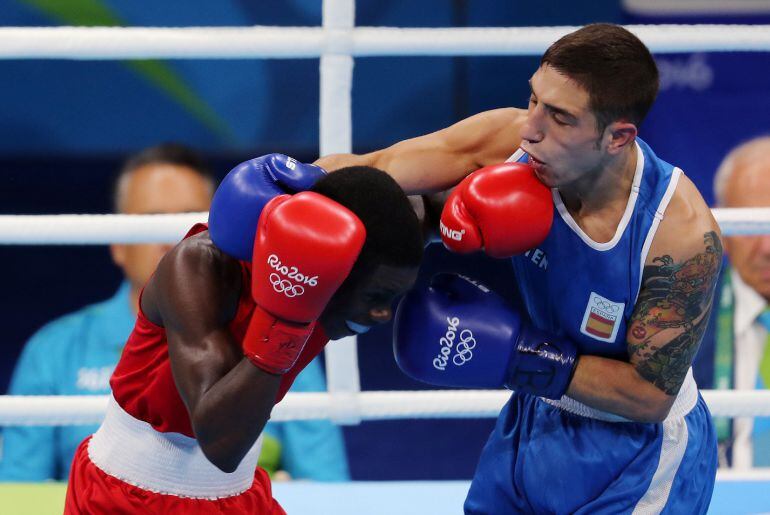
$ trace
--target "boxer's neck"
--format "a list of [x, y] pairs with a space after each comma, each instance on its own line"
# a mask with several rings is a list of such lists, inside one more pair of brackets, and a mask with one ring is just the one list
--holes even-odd
[[599, 242], [608, 241], [613, 237], [627, 206], [633, 183], [637, 162], [636, 145], [632, 144], [618, 156], [607, 161], [604, 166], [559, 189], [559, 193], [566, 208], [575, 221], [588, 236]]

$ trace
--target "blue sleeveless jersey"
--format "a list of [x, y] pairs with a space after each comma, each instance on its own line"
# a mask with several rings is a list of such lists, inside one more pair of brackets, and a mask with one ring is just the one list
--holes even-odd
[[[660, 423], [632, 422], [587, 406], [565, 396], [556, 402], [514, 392], [501, 412], [494, 429], [483, 450], [464, 507], [466, 515], [525, 513], [572, 513], [582, 515], [631, 513], [706, 514], [715, 480], [717, 461], [715, 430], [707, 407], [698, 393], [692, 375], [688, 374], [666, 420]], [[539, 247], [513, 259], [513, 266], [526, 310], [535, 326], [567, 337], [576, 342], [582, 354], [597, 355], [627, 361], [626, 331], [640, 288], [644, 263], [657, 229], [682, 171], [657, 158], [645, 143], [637, 139], [637, 165], [628, 204], [613, 238], [604, 244], [592, 241], [577, 225], [564, 206], [556, 189], [553, 193], [555, 207], [554, 222], [546, 239]], [[509, 161], [526, 161], [528, 156], [519, 150]]]
[[[664, 212], [675, 189], [681, 170], [658, 158], [646, 143], [637, 138], [637, 162], [632, 189], [624, 214], [614, 236], [609, 242], [598, 243], [590, 239], [580, 228], [566, 209], [557, 190], [553, 189], [554, 207], [554, 222], [546, 240], [535, 249], [511, 259], [521, 295], [532, 323], [539, 328], [569, 337], [578, 344], [580, 353], [603, 356], [628, 361], [626, 346], [626, 328], [639, 292], [644, 264], [651, 243]], [[508, 161], [527, 162], [528, 154], [518, 150]]]

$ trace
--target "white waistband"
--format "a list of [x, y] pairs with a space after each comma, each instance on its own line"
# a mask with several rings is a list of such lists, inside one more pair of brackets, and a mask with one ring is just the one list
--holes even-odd
[[[611, 422], [630, 422], [630, 420], [620, 416], [590, 407], [565, 395], [560, 400], [554, 400], [541, 398], [541, 400], [558, 408], [581, 416]], [[692, 369], [689, 369], [687, 375], [673, 404], [666, 419], [667, 420], [675, 419], [683, 417], [693, 409], [698, 399], [698, 390], [692, 374]]]
[[123, 410], [111, 397], [104, 422], [89, 441], [88, 452], [90, 460], [104, 472], [125, 482], [152, 492], [194, 498], [212, 499], [232, 496], [244, 492], [252, 485], [262, 440], [261, 436], [233, 473], [225, 473], [215, 467], [204, 455], [196, 440], [179, 433], [161, 433], [152, 428], [150, 424], [136, 419]]

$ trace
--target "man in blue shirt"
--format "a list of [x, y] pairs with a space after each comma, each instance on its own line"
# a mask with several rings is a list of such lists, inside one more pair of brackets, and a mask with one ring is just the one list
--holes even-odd
[[[110, 247], [113, 260], [124, 272], [126, 279], [112, 298], [89, 306], [48, 323], [29, 339], [16, 366], [8, 393], [14, 395], [109, 395], [109, 379], [135, 321], [139, 293], [160, 259], [171, 246], [162, 244], [128, 245], [115, 244]], [[195, 212], [208, 210], [214, 187], [213, 177], [199, 156], [181, 145], [166, 144], [144, 150], [125, 163], [116, 182], [114, 201], [116, 212], [132, 214]], [[287, 423], [269, 423], [266, 429], [267, 436], [260, 463], [271, 473], [281, 469], [294, 479], [340, 481], [350, 479], [341, 431], [328, 421], [299, 421]], [[97, 429], [97, 425], [52, 427], [8, 427], [4, 429], [0, 462], [0, 481], [37, 481], [67, 478], [74, 451], [81, 441]], [[324, 391], [325, 382], [320, 363], [314, 360], [296, 379], [291, 391]]]

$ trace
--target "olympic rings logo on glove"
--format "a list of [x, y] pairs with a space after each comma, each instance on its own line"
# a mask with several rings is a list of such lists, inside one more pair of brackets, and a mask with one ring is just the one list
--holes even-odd
[[295, 266], [286, 265], [282, 263], [280, 258], [275, 254], [271, 254], [267, 259], [267, 264], [277, 272], [289, 279], [295, 280], [300, 283], [313, 287], [317, 286], [318, 282], [318, 276], [309, 276], [303, 273]]
[[460, 340], [456, 346], [456, 354], [454, 355], [452, 360], [455, 365], [460, 366], [471, 360], [473, 356], [472, 349], [474, 349], [476, 345], [476, 341], [471, 331], [466, 329], [460, 333]]
[[[465, 329], [457, 333], [461, 320], [457, 317], [447, 317], [447, 329], [445, 335], [439, 339], [440, 348], [439, 352], [432, 362], [434, 368], [441, 371], [445, 371], [454, 347], [456, 353], [452, 357], [452, 361], [456, 366], [460, 366], [471, 360], [473, 356], [472, 350], [476, 345], [476, 341], [471, 330]], [[455, 344], [455, 337], [459, 337], [459, 341]]]
[[282, 279], [277, 273], [271, 273], [269, 277], [269, 281], [275, 291], [279, 293], [283, 293], [286, 297], [291, 298], [302, 295], [305, 291], [302, 286], [293, 284], [292, 282]]

